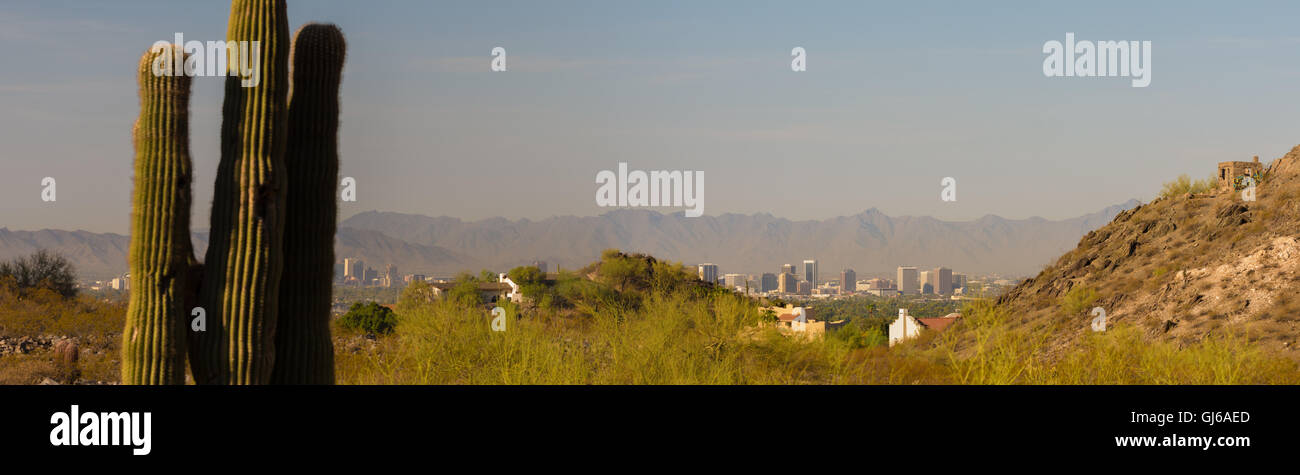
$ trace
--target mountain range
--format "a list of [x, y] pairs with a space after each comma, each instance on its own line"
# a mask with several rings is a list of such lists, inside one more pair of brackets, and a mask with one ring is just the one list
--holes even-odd
[[[541, 259], [552, 267], [577, 268], [597, 259], [602, 250], [611, 248], [644, 253], [689, 264], [713, 262], [725, 273], [777, 272], [782, 264], [798, 264], [805, 259], [817, 259], [824, 279], [849, 266], [861, 276], [890, 275], [898, 265], [945, 266], [967, 274], [1032, 275], [1076, 244], [1083, 235], [1110, 222], [1117, 214], [1141, 204], [1133, 199], [1089, 214], [1065, 220], [1008, 219], [991, 214], [972, 221], [945, 221], [930, 217], [890, 217], [874, 208], [855, 215], [819, 220], [794, 221], [765, 214], [686, 217], [681, 212], [666, 214], [649, 210], [622, 209], [591, 217], [560, 216], [540, 220], [493, 218], [475, 221], [378, 211], [363, 212], [341, 221], [336, 238], [336, 258], [361, 258], [368, 266], [382, 270], [386, 264], [397, 264], [399, 272], [446, 276], [465, 270], [491, 269], [501, 271]], [[55, 230], [15, 231], [0, 227], [0, 259], [10, 259], [45, 247], [69, 256], [85, 279], [103, 279], [126, 272], [129, 238], [121, 234]], [[193, 234], [197, 255], [201, 256], [208, 238], [204, 231]]]

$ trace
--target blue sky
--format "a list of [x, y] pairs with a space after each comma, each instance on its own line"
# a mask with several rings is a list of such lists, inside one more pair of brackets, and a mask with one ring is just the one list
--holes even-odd
[[[595, 206], [595, 174], [627, 161], [632, 169], [704, 170], [706, 214], [763, 212], [801, 220], [853, 214], [875, 207], [890, 215], [928, 215], [960, 221], [984, 216], [1068, 218], [1133, 198], [1147, 200], [1176, 175], [1208, 176], [1218, 161], [1278, 158], [1300, 141], [1300, 33], [1294, 29], [1300, 6], [1293, 2], [552, 2], [290, 1], [291, 29], [308, 21], [337, 22], [349, 37], [349, 52], [342, 93], [341, 174], [358, 179], [358, 202], [340, 204], [341, 217], [373, 209], [477, 219], [494, 216], [540, 219], [556, 215], [595, 215], [609, 210]], [[148, 45], [182, 31], [187, 39], [223, 40], [229, 2], [9, 0], [0, 9], [0, 225], [15, 229], [53, 228], [119, 232], [127, 230], [132, 170], [131, 126], [139, 110], [133, 66]], [[1047, 78], [1041, 73], [1044, 41], [1064, 41], [1066, 31], [1083, 40], [1148, 40], [1152, 42], [1152, 86], [1133, 89], [1126, 78]], [[218, 153], [221, 79], [197, 78], [191, 106], [191, 146], [195, 164], [195, 228], [205, 227]], [[489, 72], [490, 50], [497, 45], [507, 49], [509, 72]], [[790, 50], [797, 45], [808, 50], [808, 72], [790, 72]], [[947, 175], [958, 179], [957, 202], [940, 201], [940, 180]], [[40, 201], [41, 177], [58, 179], [58, 202]]]

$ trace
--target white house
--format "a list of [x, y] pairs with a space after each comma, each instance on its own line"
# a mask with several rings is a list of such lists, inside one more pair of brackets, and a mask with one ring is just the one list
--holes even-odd
[[930, 329], [939, 333], [954, 323], [962, 316], [958, 313], [951, 313], [941, 317], [916, 319], [907, 314], [907, 309], [899, 309], [899, 318], [889, 325], [889, 345], [893, 347], [894, 343], [917, 337], [923, 329]]
[[907, 314], [907, 309], [899, 308], [899, 317], [889, 325], [889, 345], [892, 346], [901, 341], [913, 338], [919, 335], [922, 327], [916, 319]]
[[499, 282], [509, 285], [510, 290], [506, 297], [512, 302], [518, 304], [522, 303], [522, 299], [523, 297], [519, 285], [511, 280], [506, 273], [499, 273]]

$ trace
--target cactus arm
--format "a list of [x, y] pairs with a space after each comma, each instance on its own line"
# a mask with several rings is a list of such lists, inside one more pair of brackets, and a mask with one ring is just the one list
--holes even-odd
[[284, 217], [282, 196], [287, 190], [284, 166], [287, 110], [289, 37], [285, 0], [233, 0], [226, 41], [260, 41], [259, 80], [254, 87], [243, 87], [240, 77], [227, 77], [223, 108], [221, 160], [218, 168], [211, 214], [210, 241], [205, 260], [205, 273], [199, 299], [209, 319], [206, 333], [192, 333], [191, 368], [197, 382], [204, 384], [268, 384], [274, 364], [274, 337], [276, 330]]
[[143, 54], [137, 70], [140, 86], [141, 111], [133, 130], [135, 154], [129, 262], [131, 277], [131, 290], [123, 336], [121, 374], [123, 384], [183, 384], [185, 380], [186, 320], [185, 295], [189, 289], [187, 278], [193, 254], [189, 235], [192, 167], [188, 142], [188, 108], [191, 78], [183, 75], [155, 75], [153, 71], [154, 58], [159, 54], [173, 55], [176, 44]]
[[292, 56], [293, 89], [289, 102], [288, 134], [285, 164], [293, 192], [285, 196], [285, 232], [284, 269], [280, 284], [280, 304], [276, 336], [276, 360], [271, 382], [279, 384], [334, 384], [333, 347], [329, 328], [337, 210], [335, 192], [338, 181], [339, 160], [337, 142], [339, 107], [339, 88], [346, 47], [342, 32], [334, 25], [310, 23], [300, 28], [295, 35]]

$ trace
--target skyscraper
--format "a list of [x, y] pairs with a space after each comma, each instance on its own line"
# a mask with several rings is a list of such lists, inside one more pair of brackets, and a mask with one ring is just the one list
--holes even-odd
[[778, 283], [778, 291], [781, 293], [785, 293], [790, 294], [797, 293], [798, 289], [797, 284], [798, 281], [793, 273], [788, 272], [784, 272], [779, 276]]
[[761, 277], [761, 283], [760, 292], [766, 292], [776, 290], [778, 289], [777, 275], [772, 273], [764, 273]]
[[354, 277], [359, 280], [364, 279], [365, 275], [365, 268], [363, 260], [352, 258], [346, 258], [344, 261], [344, 277]]
[[854, 270], [850, 269], [843, 269], [841, 276], [841, 293], [851, 293], [856, 291], [856, 274]]
[[897, 268], [897, 289], [904, 294], [918, 294], [920, 289], [918, 279], [918, 272], [916, 267], [908, 266], [901, 266]]
[[920, 271], [918, 280], [919, 284], [920, 293], [925, 294], [933, 293], [935, 288], [931, 279], [932, 271]]
[[383, 277], [383, 285], [386, 287], [392, 287], [399, 281], [400, 277], [398, 273], [397, 266], [394, 264], [387, 264], [384, 276]]
[[718, 283], [718, 266], [711, 263], [698, 264], [698, 271], [699, 279], [705, 282], [714, 283]]
[[791, 264], [786, 264], [782, 266], [782, 271], [780, 272], [785, 273], [795, 274], [795, 266]]
[[818, 275], [818, 262], [815, 260], [803, 260], [804, 279], [810, 283], [812, 287], [816, 287]]
[[940, 267], [930, 271], [930, 281], [936, 294], [949, 295], [953, 293], [953, 275], [951, 269], [944, 267]]

